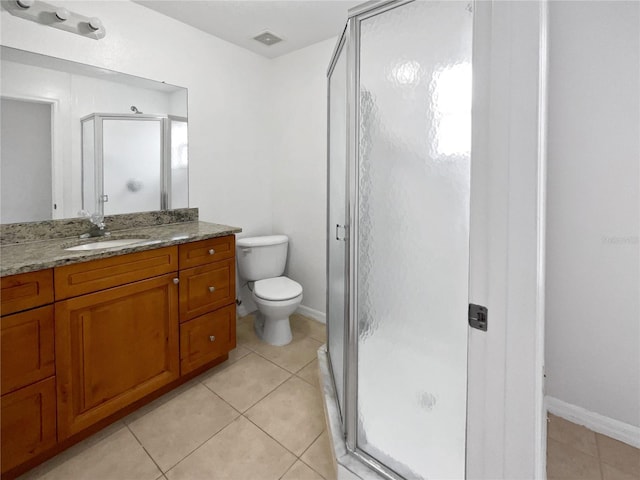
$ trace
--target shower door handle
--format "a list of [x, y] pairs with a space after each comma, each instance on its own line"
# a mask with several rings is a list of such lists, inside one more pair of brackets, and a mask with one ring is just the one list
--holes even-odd
[[[346, 241], [347, 239], [347, 227], [343, 225], [336, 224], [336, 240], [341, 241]], [[344, 230], [344, 236], [341, 238], [340, 239], [339, 230], [342, 229]]]

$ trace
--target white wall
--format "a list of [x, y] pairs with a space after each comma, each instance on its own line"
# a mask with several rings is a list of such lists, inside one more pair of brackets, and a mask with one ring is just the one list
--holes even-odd
[[620, 2], [551, 2], [550, 10], [549, 118], [546, 349], [547, 394], [562, 401], [634, 426], [640, 427], [640, 284], [639, 280], [640, 158], [640, 4], [636, 1]]
[[115, 70], [188, 88], [189, 109], [190, 205], [199, 207], [201, 220], [237, 225], [243, 228], [245, 233], [270, 233], [272, 220], [271, 167], [268, 144], [268, 133], [264, 122], [268, 109], [265, 80], [269, 72], [269, 60], [129, 1], [61, 1], [56, 3], [80, 14], [101, 17], [107, 31], [106, 37], [98, 41], [14, 17], [4, 10], [0, 13], [1, 43], [8, 46]]
[[304, 292], [302, 305], [316, 312], [307, 311], [323, 321], [326, 304], [326, 204], [327, 88], [326, 71], [337, 39], [333, 38], [272, 60], [272, 107], [271, 113], [273, 150], [273, 232], [288, 234], [290, 238], [289, 251], [288, 276], [303, 284]]

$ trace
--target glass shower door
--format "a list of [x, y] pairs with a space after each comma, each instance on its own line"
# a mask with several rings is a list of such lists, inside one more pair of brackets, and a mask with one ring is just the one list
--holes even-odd
[[104, 118], [103, 123], [103, 189], [104, 215], [110, 215], [140, 211], [152, 211], [161, 209], [161, 198], [163, 159], [163, 125], [161, 119], [136, 119]]
[[355, 19], [359, 46], [359, 121], [354, 208], [356, 269], [352, 289], [358, 333], [356, 449], [406, 479], [465, 478], [465, 434], [466, 420], [468, 268], [470, 160], [472, 12], [468, 2], [416, 1], [378, 9]]
[[337, 394], [339, 409], [344, 420], [344, 368], [346, 283], [345, 279], [347, 235], [346, 216], [346, 178], [347, 120], [346, 99], [347, 89], [346, 53], [343, 41], [339, 46], [339, 51], [329, 74], [329, 107], [328, 202], [328, 269], [327, 308], [328, 338], [328, 352]]

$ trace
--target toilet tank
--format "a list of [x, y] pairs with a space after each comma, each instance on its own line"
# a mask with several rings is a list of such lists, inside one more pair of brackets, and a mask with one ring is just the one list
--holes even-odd
[[250, 237], [237, 239], [236, 245], [238, 269], [239, 276], [243, 279], [249, 281], [254, 281], [281, 276], [283, 273], [286, 265], [288, 242], [288, 237], [285, 235], [272, 235], [270, 236]]

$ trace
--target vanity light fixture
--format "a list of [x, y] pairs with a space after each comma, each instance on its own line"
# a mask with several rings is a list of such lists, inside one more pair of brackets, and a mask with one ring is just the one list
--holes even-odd
[[70, 11], [66, 8], [60, 7], [37, 0], [17, 0], [8, 2], [2, 2], [6, 9], [10, 14], [24, 19], [69, 32], [85, 37], [97, 40], [102, 38], [106, 35], [106, 31], [101, 20], [96, 17], [87, 17]]

